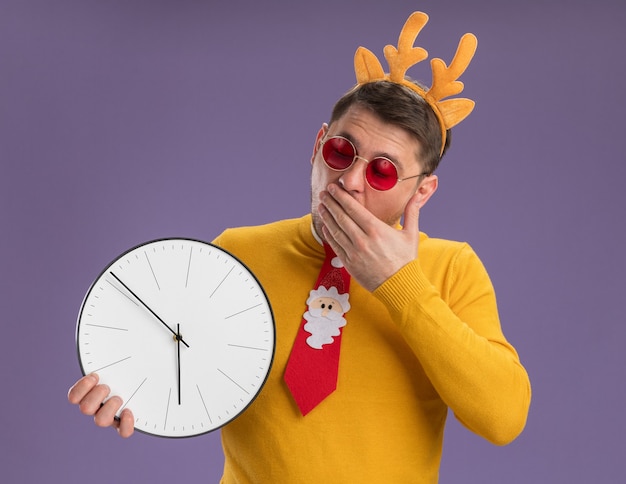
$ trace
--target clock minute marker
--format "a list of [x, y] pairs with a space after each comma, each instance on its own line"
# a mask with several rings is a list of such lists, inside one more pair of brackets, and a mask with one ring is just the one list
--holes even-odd
[[235, 266], [233, 266], [224, 277], [217, 286], [214, 290], [210, 295], [209, 298], [212, 298], [215, 293], [221, 286], [231, 273], [233, 271], [234, 267]]
[[191, 263], [193, 252], [193, 247], [191, 247], [190, 250], [188, 262], [186, 278], [185, 284], [185, 288], [187, 288], [189, 280], [189, 276], [191, 267]]
[[224, 319], [228, 319], [241, 314], [248, 311], [253, 309], [262, 305], [262, 303], [260, 303], [250, 307], [237, 312], [231, 315], [225, 317]]
[[229, 380], [247, 394], [249, 394], [250, 393], [232, 378], [224, 372], [221, 369], [217, 368], [218, 371]]
[[96, 373], [102, 370], [123, 362], [133, 357], [131, 356], [127, 356], [129, 357], [126, 357], [117, 361], [110, 363], [95, 370], [92, 371], [95, 373]]
[[[213, 423], [207, 407], [201, 391], [198, 385], [196, 383], [196, 387], [197, 389], [204, 408], [210, 423], [212, 424]], [[201, 425], [203, 426], [202, 422]]]
[[167, 421], [169, 413], [169, 408], [171, 396], [171, 387], [169, 390], [165, 417], [163, 429], [165, 430], [167, 426]]
[[120, 413], [128, 404], [141, 388], [146, 381], [147, 381], [148, 377], [145, 377], [144, 379], [133, 392], [126, 400], [123, 405], [120, 409]]
[[266, 348], [253, 347], [249, 346], [233, 344], [227, 344], [227, 346], [231, 347], [235, 347], [239, 348], [255, 350], [262, 351], [268, 351], [268, 349]]
[[128, 329], [127, 328], [123, 328], [110, 326], [96, 324], [90, 323], [85, 323], [85, 326], [95, 327], [104, 329], [108, 329], [122, 331], [128, 331]]
[[156, 275], [149, 259], [147, 252], [144, 251], [144, 254], [146, 258], [147, 262], [149, 266], [154, 279], [158, 289], [161, 290], [160, 286], [157, 279]]

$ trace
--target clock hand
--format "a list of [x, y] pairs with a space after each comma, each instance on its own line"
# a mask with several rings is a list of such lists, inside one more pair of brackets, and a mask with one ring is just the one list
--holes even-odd
[[[136, 294], [117, 276], [111, 271], [109, 273], [132, 295], [160, 322], [178, 339], [180, 335], [173, 331], [171, 327], [161, 318]], [[181, 337], [180, 340], [185, 346], [190, 347]]]
[[177, 333], [175, 337], [177, 344], [177, 375], [178, 397], [178, 404], [181, 405], [181, 381], [180, 358], [180, 343], [182, 339], [180, 335], [180, 326], [181, 325], [177, 324]]

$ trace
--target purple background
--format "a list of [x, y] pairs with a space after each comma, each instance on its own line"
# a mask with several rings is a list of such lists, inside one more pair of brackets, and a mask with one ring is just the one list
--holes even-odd
[[[512, 445], [496, 448], [449, 419], [441, 473], [441, 483], [624, 483], [625, 379], [624, 328], [626, 167], [624, 142], [626, 5], [622, 0], [519, 1], [475, 0], [410, 1], [392, 0], [313, 1], [171, 1], [5, 0], [0, 1], [0, 268], [2, 323], [0, 422], [0, 481], [10, 483], [67, 482], [121, 483], [181, 481], [216, 482], [223, 466], [218, 433], [189, 440], [169, 440], [140, 435], [124, 442], [113, 431], [98, 429], [66, 401], [66, 389], [80, 374], [74, 346], [74, 326], [81, 300], [91, 281], [115, 255], [135, 244], [165, 235], [211, 239], [227, 227], [299, 216], [309, 211], [309, 160], [316, 131], [328, 116], [331, 104], [354, 82], [352, 57], [359, 44], [381, 56], [384, 44], [396, 42], [400, 27], [411, 11], [422, 9], [432, 17], [419, 39], [432, 55], [450, 61], [460, 35], [470, 30], [480, 38], [477, 57], [464, 76], [466, 95], [478, 101], [474, 113], [455, 130], [453, 147], [440, 168], [441, 189], [422, 212], [421, 227], [429, 235], [469, 241], [481, 256], [496, 286], [505, 334], [517, 348], [531, 376], [534, 394], [527, 429]], [[413, 76], [431, 82], [426, 66], [410, 71]]]

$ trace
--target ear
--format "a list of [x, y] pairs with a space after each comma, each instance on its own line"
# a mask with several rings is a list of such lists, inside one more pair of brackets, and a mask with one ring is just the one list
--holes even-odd
[[322, 140], [328, 131], [328, 124], [324, 123], [323, 124], [317, 134], [316, 137], [315, 143], [311, 159], [311, 164], [313, 164], [316, 155], [319, 149]]
[[419, 200], [419, 208], [421, 209], [427, 202], [430, 198], [436, 191], [438, 187], [438, 177], [435, 175], [429, 175], [423, 179], [418, 187], [417, 192], [420, 195]]

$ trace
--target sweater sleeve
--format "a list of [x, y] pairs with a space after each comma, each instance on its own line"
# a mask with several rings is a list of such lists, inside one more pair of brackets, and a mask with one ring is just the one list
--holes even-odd
[[515, 350], [506, 340], [501, 330], [493, 287], [485, 269], [478, 257], [467, 244], [461, 244], [445, 265], [438, 262], [438, 267], [446, 266], [445, 274], [439, 277], [437, 287], [426, 276], [419, 259], [407, 264], [373, 293], [387, 306], [391, 316], [421, 364], [442, 399], [466, 427], [495, 444], [504, 445], [516, 438], [525, 426], [531, 395], [529, 378]]

